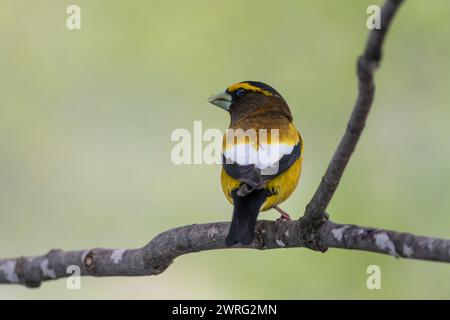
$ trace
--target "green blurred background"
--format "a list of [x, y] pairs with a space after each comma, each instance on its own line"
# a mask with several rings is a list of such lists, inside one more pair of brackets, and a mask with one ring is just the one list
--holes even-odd
[[[300, 186], [283, 208], [295, 216], [301, 215], [320, 179], [344, 129], [356, 95], [355, 62], [368, 34], [366, 6], [383, 2], [371, 0], [319, 1], [176, 1], [0, 0], [0, 257], [43, 254], [52, 248], [75, 249], [94, 247], [128, 248], [141, 246], [162, 231], [186, 224], [230, 220], [231, 208], [222, 195], [219, 180], [220, 166], [171, 164], [171, 132], [177, 128], [193, 129], [193, 120], [203, 120], [204, 128], [227, 128], [228, 115], [206, 102], [206, 97], [240, 80], [259, 80], [273, 85], [287, 100], [305, 140], [304, 169]], [[409, 0], [402, 6], [387, 40], [382, 67], [376, 76], [376, 98], [368, 125], [329, 209], [334, 221], [374, 226], [440, 237], [450, 238], [450, 125], [450, 2], [445, 0]], [[40, 289], [32, 290], [12, 285], [0, 285], [0, 298], [287, 298], [371, 298], [450, 298], [450, 266], [439, 263], [396, 259], [384, 255], [334, 249], [322, 254], [303, 249], [284, 249], [261, 252], [250, 250], [224, 250], [192, 254], [178, 258], [168, 270], [159, 276], [136, 278], [83, 278], [81, 291], [67, 290], [65, 280], [46, 282]], [[81, 6], [82, 31], [66, 30], [66, 8], [70, 3]], [[367, 265], [380, 265], [382, 273], [382, 290], [366, 289]], [[274, 220], [278, 215], [271, 211], [263, 217]]]

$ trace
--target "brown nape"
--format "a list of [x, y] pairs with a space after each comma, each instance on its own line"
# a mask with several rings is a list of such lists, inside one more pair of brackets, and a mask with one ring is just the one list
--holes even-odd
[[[246, 118], [261, 120], [261, 122], [267, 122], [263, 120], [270, 120], [268, 124], [271, 122], [273, 124], [279, 121], [292, 121], [292, 115], [288, 106], [282, 98], [275, 96], [269, 96], [259, 93], [248, 93], [237, 101], [233, 103], [230, 109], [231, 121], [230, 127], [232, 128], [245, 121]], [[242, 126], [239, 125], [243, 130]]]

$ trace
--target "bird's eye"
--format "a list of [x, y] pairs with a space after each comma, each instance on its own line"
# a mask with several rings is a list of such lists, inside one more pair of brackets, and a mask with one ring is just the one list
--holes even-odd
[[245, 89], [241, 89], [243, 88], [239, 89], [236, 91], [236, 96], [239, 97], [240, 97], [244, 96], [245, 92]]

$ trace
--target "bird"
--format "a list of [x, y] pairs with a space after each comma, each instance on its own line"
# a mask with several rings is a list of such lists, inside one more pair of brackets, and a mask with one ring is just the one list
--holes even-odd
[[279, 204], [288, 199], [298, 185], [302, 169], [303, 153], [303, 140], [293, 121], [293, 116], [285, 99], [272, 87], [262, 82], [256, 81], [241, 81], [230, 86], [224, 91], [209, 97], [207, 101], [229, 112], [230, 118], [230, 125], [223, 137], [222, 154], [221, 187], [226, 198], [233, 206], [233, 213], [229, 231], [225, 240], [226, 246], [232, 246], [236, 244], [249, 245], [254, 242], [256, 224], [259, 213], [273, 209], [277, 210], [281, 215], [277, 221], [291, 220], [289, 214], [280, 208]]

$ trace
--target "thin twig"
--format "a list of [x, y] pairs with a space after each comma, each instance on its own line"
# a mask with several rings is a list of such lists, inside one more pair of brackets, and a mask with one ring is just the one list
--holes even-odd
[[309, 226], [304, 234], [304, 238], [305, 242], [310, 249], [323, 252], [327, 250], [327, 246], [322, 240], [317, 231], [321, 224], [328, 219], [327, 208], [338, 186], [350, 158], [355, 149], [362, 132], [373, 101], [375, 89], [373, 77], [374, 72], [378, 67], [382, 57], [382, 47], [389, 27], [403, 0], [387, 0], [384, 5], [381, 11], [380, 22], [381, 22], [380, 29], [373, 29], [369, 35], [363, 55], [359, 57], [357, 64], [358, 86], [358, 95], [350, 118], [345, 132], [337, 148], [319, 185], [312, 198], [306, 207], [304, 215], [299, 219]]
[[393, 19], [403, 0], [387, 0], [381, 11], [381, 28], [372, 30], [368, 39], [363, 55], [359, 57], [357, 65], [358, 85], [358, 96], [345, 132], [315, 193], [306, 208], [305, 213], [303, 218], [317, 222], [319, 226], [327, 217], [326, 210], [337, 188], [344, 171], [361, 135], [374, 98], [375, 87], [373, 77], [374, 72], [379, 65], [382, 55], [382, 47], [386, 34]]

